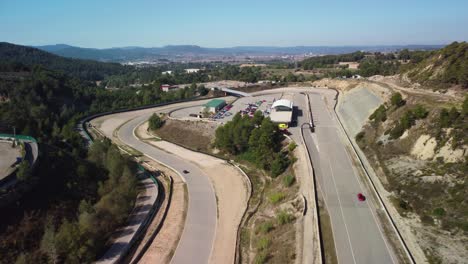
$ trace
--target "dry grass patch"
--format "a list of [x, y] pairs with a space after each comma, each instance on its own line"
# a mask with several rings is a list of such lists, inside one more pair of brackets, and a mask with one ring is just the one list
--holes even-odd
[[165, 124], [159, 129], [153, 132], [164, 140], [178, 144], [190, 149], [203, 152], [212, 153], [211, 144], [214, 137], [214, 132], [216, 128], [215, 124], [198, 121], [188, 121], [170, 120], [166, 120]]

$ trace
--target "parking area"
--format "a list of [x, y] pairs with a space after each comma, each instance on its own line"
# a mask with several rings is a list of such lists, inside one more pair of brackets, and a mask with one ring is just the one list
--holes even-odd
[[7, 176], [14, 170], [14, 166], [17, 162], [17, 157], [21, 157], [20, 148], [21, 147], [13, 148], [11, 147], [12, 143], [10, 142], [0, 142], [0, 180]]
[[[261, 111], [265, 117], [269, 115], [271, 106], [275, 100], [281, 99], [283, 95], [281, 92], [276, 94], [270, 94], [251, 97], [242, 97], [235, 100], [226, 100], [227, 104], [215, 114], [211, 114], [206, 120], [214, 121], [221, 123], [225, 123], [231, 120], [236, 113], [241, 113], [242, 115], [246, 115], [253, 116], [256, 111]], [[202, 116], [202, 105], [198, 106], [190, 107], [187, 108], [179, 109], [171, 113], [171, 117], [179, 119], [194, 120], [199, 119], [199, 116]]]

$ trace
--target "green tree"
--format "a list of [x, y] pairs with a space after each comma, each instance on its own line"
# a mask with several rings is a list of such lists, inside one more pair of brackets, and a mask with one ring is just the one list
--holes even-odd
[[29, 163], [27, 160], [23, 160], [20, 164], [16, 173], [16, 177], [21, 181], [26, 181], [30, 179], [32, 175], [32, 174]]
[[149, 119], [149, 127], [151, 130], [155, 130], [161, 128], [164, 123], [164, 122], [160, 117], [160, 116], [155, 113], [153, 113]]
[[402, 95], [398, 92], [396, 93], [394, 93], [391, 98], [391, 104], [397, 107], [401, 107], [401, 106], [405, 105], [406, 102], [403, 100]]
[[264, 117], [261, 111], [256, 111], [253, 117], [253, 123], [257, 126], [261, 125], [264, 118]]
[[198, 92], [200, 96], [204, 96], [207, 95], [209, 91], [204, 85], [200, 85], [199, 87], [198, 85], [197, 92]]
[[55, 229], [50, 219], [49, 219], [46, 224], [40, 246], [41, 251], [46, 254], [49, 259], [50, 264], [51, 263], [57, 263], [58, 261], [59, 256], [55, 245]]
[[462, 115], [464, 116], [468, 116], [468, 95], [466, 95], [462, 105]]

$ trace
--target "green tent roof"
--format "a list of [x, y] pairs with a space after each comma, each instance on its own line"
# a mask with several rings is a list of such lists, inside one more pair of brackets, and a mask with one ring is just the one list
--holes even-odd
[[219, 107], [217, 106], [222, 105], [226, 103], [225, 100], [219, 99], [214, 99], [210, 101], [205, 104], [205, 107]]

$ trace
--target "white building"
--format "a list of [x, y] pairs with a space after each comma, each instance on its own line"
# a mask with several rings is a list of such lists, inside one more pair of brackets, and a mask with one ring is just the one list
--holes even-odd
[[165, 71], [161, 73], [164, 75], [168, 74], [166, 75], [172, 75], [173, 71]]
[[293, 106], [293, 105], [292, 101], [285, 99], [279, 99], [272, 104], [271, 109], [270, 118], [272, 122], [277, 123], [290, 124], [292, 120]]
[[178, 89], [179, 87], [178, 85], [174, 85], [164, 84], [160, 86], [160, 89], [165, 92], [166, 92]]
[[200, 69], [185, 69], [185, 72], [188, 73], [196, 73], [200, 71]]

